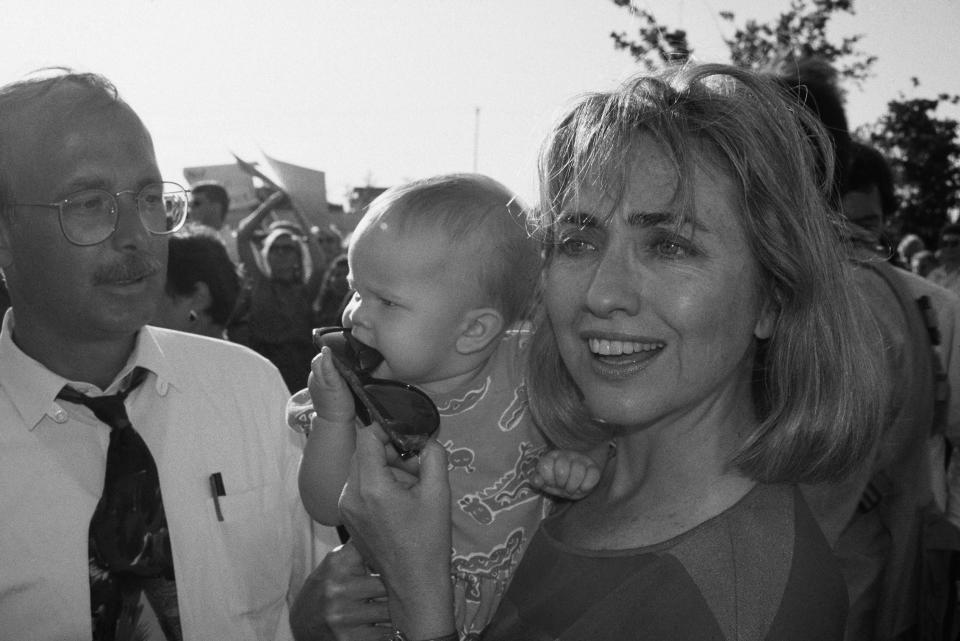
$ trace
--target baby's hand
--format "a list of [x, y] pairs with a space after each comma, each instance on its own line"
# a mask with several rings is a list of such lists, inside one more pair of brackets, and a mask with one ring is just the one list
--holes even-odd
[[547, 493], [567, 499], [580, 500], [592, 491], [599, 481], [601, 469], [591, 457], [583, 453], [571, 450], [552, 450], [540, 457], [536, 471], [530, 479], [534, 486]]
[[319, 423], [321, 427], [325, 425], [345, 425], [354, 427], [355, 409], [353, 397], [346, 383], [333, 365], [329, 347], [324, 347], [311, 363], [311, 373], [308, 380], [308, 388], [300, 390], [289, 399], [287, 405], [287, 421], [289, 426], [297, 431], [308, 433]]

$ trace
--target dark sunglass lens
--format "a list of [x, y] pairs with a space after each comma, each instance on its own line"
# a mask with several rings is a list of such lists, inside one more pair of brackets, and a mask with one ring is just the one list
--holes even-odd
[[[343, 330], [338, 328], [334, 329], [330, 328], [318, 328], [313, 330], [313, 343], [318, 350], [322, 349], [324, 346], [329, 347], [333, 355], [343, 360], [349, 361], [348, 349], [346, 340]], [[352, 365], [348, 361], [347, 365]]]
[[427, 396], [408, 386], [401, 384], [391, 384], [383, 382], [375, 382], [364, 385], [364, 389], [376, 404], [376, 408], [383, 418], [382, 426], [388, 434], [401, 456], [405, 457], [417, 454], [439, 427], [439, 416], [435, 406]]
[[379, 422], [390, 437], [399, 454], [404, 458], [417, 454], [439, 427], [439, 413], [430, 398], [414, 387], [395, 381], [371, 379], [370, 374], [383, 360], [383, 356], [376, 350], [352, 338], [350, 329], [338, 328], [318, 328], [313, 330], [313, 341], [318, 350], [328, 346], [333, 356], [333, 364], [346, 381], [354, 397], [357, 415], [364, 424]]
[[369, 374], [382, 363], [383, 357], [378, 351], [354, 339], [349, 329], [337, 328], [319, 328], [313, 330], [313, 342], [318, 350], [327, 345], [333, 354], [345, 365], [358, 374]]
[[372, 373], [383, 361], [383, 357], [380, 352], [365, 344], [353, 338], [352, 334], [348, 330], [344, 332], [348, 345], [356, 360], [356, 369], [362, 373]]

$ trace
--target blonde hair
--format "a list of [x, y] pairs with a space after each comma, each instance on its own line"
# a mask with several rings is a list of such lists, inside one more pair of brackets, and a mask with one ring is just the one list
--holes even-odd
[[[754, 479], [765, 482], [813, 482], [840, 478], [853, 469], [868, 451], [882, 423], [883, 377], [876, 328], [856, 290], [839, 232], [839, 218], [828, 205], [830, 166], [824, 174], [817, 171], [817, 158], [831, 158], [829, 142], [821, 125], [772, 81], [748, 71], [724, 65], [687, 65], [649, 76], [635, 76], [614, 91], [584, 95], [552, 129], [540, 152], [541, 206], [534, 220], [548, 241], [561, 206], [588, 177], [616, 199], [623, 191], [632, 157], [646, 150], [637, 148], [640, 137], [649, 135], [677, 169], [676, 203], [682, 217], [694, 207], [691, 184], [695, 163], [707, 163], [729, 175], [741, 199], [736, 210], [758, 272], [761, 291], [780, 311], [770, 339], [758, 342], [754, 367], [754, 403], [759, 425], [742, 442], [729, 462]], [[575, 446], [609, 437], [606, 428], [587, 414], [575, 385], [561, 359], [547, 316], [540, 312], [530, 352], [529, 388], [531, 411], [548, 436], [560, 446]], [[549, 264], [551, 249], [547, 241], [546, 257]]]
[[503, 314], [507, 326], [526, 318], [529, 312], [539, 266], [538, 245], [531, 237], [526, 226], [527, 209], [513, 192], [492, 178], [478, 174], [447, 174], [419, 180], [389, 189], [373, 201], [354, 233], [355, 238], [369, 227], [389, 223], [401, 234], [437, 230], [449, 239], [451, 253], [465, 260], [472, 256], [479, 258], [477, 266], [471, 266], [486, 302], [495, 307]]

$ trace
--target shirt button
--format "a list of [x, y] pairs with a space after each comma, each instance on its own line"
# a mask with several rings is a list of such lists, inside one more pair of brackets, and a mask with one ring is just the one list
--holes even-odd
[[60, 424], [66, 423], [68, 419], [67, 413], [62, 409], [57, 409], [54, 413], [53, 417], [55, 421]]
[[168, 390], [168, 384], [165, 382], [160, 382], [158, 386], [158, 392], [161, 396], [165, 396]]

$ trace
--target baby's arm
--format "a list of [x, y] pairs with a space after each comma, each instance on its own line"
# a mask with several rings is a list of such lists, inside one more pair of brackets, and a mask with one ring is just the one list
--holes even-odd
[[323, 524], [332, 526], [341, 524], [338, 505], [341, 492], [348, 475], [356, 438], [354, 401], [347, 385], [334, 367], [329, 349], [325, 346], [320, 354], [314, 358], [308, 385], [316, 414], [311, 421], [311, 429], [304, 451], [299, 473], [299, 490], [304, 506], [313, 519]]
[[541, 456], [531, 481], [535, 487], [545, 492], [565, 499], [578, 500], [589, 494], [598, 483], [608, 456], [609, 444], [604, 443], [586, 452], [570, 450], [551, 450]]

